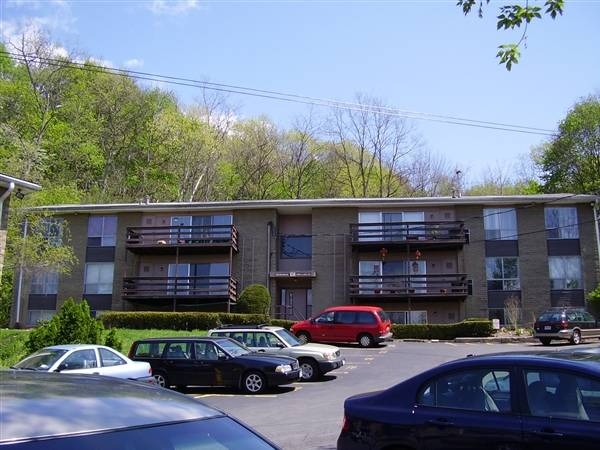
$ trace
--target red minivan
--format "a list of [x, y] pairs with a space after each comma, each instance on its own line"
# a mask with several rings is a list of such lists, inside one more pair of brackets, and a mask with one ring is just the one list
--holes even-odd
[[305, 342], [357, 342], [363, 347], [370, 347], [384, 341], [392, 340], [391, 323], [389, 317], [382, 308], [373, 306], [366, 306], [348, 305], [331, 307], [324, 310], [316, 316], [293, 324], [291, 330], [299, 339]]

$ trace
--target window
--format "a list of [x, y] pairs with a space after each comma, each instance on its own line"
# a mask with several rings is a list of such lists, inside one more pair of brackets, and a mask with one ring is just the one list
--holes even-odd
[[517, 227], [516, 212], [514, 208], [486, 208], [484, 211], [484, 218], [485, 240], [517, 240]]
[[87, 247], [110, 247], [115, 246], [116, 238], [117, 220], [117, 216], [90, 216], [88, 223], [88, 232]]
[[554, 419], [560, 418], [573, 420], [600, 421], [600, 414], [594, 406], [600, 396], [600, 385], [598, 381], [563, 372], [548, 370], [526, 370], [523, 375], [526, 386], [527, 402], [531, 416], [550, 417]]
[[58, 288], [58, 272], [52, 271], [42, 271], [38, 272], [34, 272], [32, 275], [30, 294], [39, 295], [50, 295], [57, 294]]
[[85, 283], [84, 292], [87, 294], [112, 294], [113, 288], [114, 262], [103, 262], [101, 263], [87, 263], [85, 273]]
[[281, 258], [300, 259], [311, 258], [312, 254], [312, 236], [301, 235], [292, 236], [291, 234], [286, 236], [281, 236]]
[[490, 412], [510, 411], [510, 372], [503, 370], [480, 369], [482, 370], [465, 370], [445, 375], [426, 383], [420, 391], [417, 399], [418, 403], [426, 406]]
[[514, 257], [488, 257], [486, 260], [486, 273], [488, 290], [520, 290], [519, 270], [518, 258]]
[[28, 324], [33, 325], [43, 321], [51, 320], [54, 315], [56, 314], [56, 310], [36, 310], [30, 309], [28, 313]]
[[127, 362], [122, 358], [114, 352], [107, 349], [102, 348], [98, 348], [103, 368], [104, 367], [117, 366], [127, 364]]
[[167, 286], [169, 293], [180, 295], [227, 295], [229, 286], [229, 263], [200, 263], [198, 264], [169, 264], [168, 269], [168, 274], [169, 280]]
[[49, 245], [54, 246], [58, 246], [62, 245], [62, 238], [63, 230], [62, 226], [63, 222], [63, 219], [57, 218], [44, 218], [42, 223], [44, 236], [47, 238]]
[[579, 237], [577, 211], [575, 207], [556, 207], [552, 208], [545, 208], [545, 224], [548, 239], [578, 239]]
[[583, 289], [581, 266], [581, 261], [579, 256], [552, 256], [548, 258], [549, 264], [549, 272], [551, 285], [551, 289]]

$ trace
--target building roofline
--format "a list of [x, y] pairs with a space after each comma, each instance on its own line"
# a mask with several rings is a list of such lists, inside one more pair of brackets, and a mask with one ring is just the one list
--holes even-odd
[[41, 186], [40, 185], [23, 180], [0, 173], [0, 186], [8, 188], [11, 183], [20, 188], [23, 193], [29, 193], [41, 190]]
[[366, 209], [371, 208], [375, 209], [405, 207], [429, 207], [475, 205], [494, 206], [538, 204], [552, 204], [561, 205], [570, 204], [593, 203], [600, 199], [598, 196], [582, 194], [541, 194], [537, 195], [486, 196], [438, 197], [398, 198], [355, 198], [283, 200], [250, 200], [228, 201], [198, 202], [148, 202], [113, 204], [81, 204], [53, 205], [35, 208], [57, 213], [98, 213], [139, 212], [171, 212], [179, 210], [192, 211], [210, 210], [215, 211], [271, 209], [276, 209], [281, 213], [309, 213], [312, 209], [351, 207]]

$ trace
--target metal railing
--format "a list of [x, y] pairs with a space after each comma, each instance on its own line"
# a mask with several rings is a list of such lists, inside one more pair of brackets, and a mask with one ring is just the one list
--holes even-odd
[[237, 280], [229, 276], [190, 276], [188, 277], [127, 277], [123, 279], [123, 287], [122, 294], [125, 299], [175, 298], [195, 298], [199, 299], [203, 298], [210, 299], [216, 297], [227, 298], [233, 300], [237, 299]]
[[353, 244], [380, 242], [393, 242], [422, 241], [446, 243], [468, 243], [468, 233], [464, 226], [464, 221], [447, 221], [445, 222], [401, 222], [369, 223], [351, 224], [350, 228]]
[[352, 275], [350, 278], [349, 291], [351, 297], [372, 296], [414, 297], [417, 296], [464, 296], [468, 294], [468, 282], [466, 274], [417, 274], [413, 275]]
[[231, 246], [237, 250], [238, 234], [236, 227], [233, 225], [215, 225], [197, 226], [178, 225], [174, 226], [148, 227], [127, 227], [126, 247], [138, 247], [161, 246], [195, 246], [218, 245]]

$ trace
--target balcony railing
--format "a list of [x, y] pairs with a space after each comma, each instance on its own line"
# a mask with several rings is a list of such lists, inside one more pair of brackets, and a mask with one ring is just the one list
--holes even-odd
[[373, 296], [396, 297], [465, 297], [468, 293], [468, 283], [466, 274], [442, 274], [424, 275], [382, 275], [358, 276], [354, 275], [350, 277], [350, 284], [349, 288], [351, 297], [369, 297]]
[[394, 243], [405, 244], [412, 241], [420, 243], [439, 244], [464, 244], [468, 242], [468, 233], [464, 226], [464, 222], [460, 221], [446, 221], [444, 222], [400, 222], [370, 223], [350, 224], [352, 240], [352, 244], [358, 245], [363, 244], [371, 244]]
[[124, 299], [132, 300], [139, 299], [170, 299], [175, 298], [198, 299], [204, 299], [208, 301], [219, 299], [227, 299], [233, 301], [237, 300], [237, 280], [229, 276], [191, 276], [189, 277], [126, 277], [123, 281], [123, 289], [122, 294]]
[[232, 248], [237, 251], [238, 247], [238, 233], [235, 225], [216, 225], [196, 226], [178, 225], [176, 226], [152, 227], [127, 227], [127, 234], [126, 245], [128, 249], [132, 250], [148, 248], [159, 248], [213, 247]]

